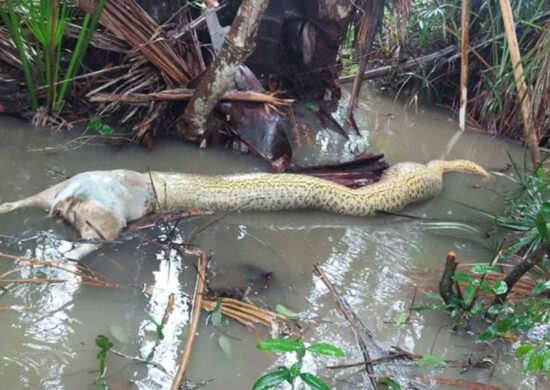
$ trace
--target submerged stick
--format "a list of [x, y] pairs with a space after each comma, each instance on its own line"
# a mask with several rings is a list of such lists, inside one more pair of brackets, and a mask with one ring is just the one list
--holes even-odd
[[318, 266], [314, 264], [314, 271], [329, 290], [333, 299], [344, 316], [350, 325], [361, 349], [365, 361], [364, 364], [366, 370], [370, 381], [371, 387], [376, 390], [377, 388], [376, 376], [373, 368], [373, 364], [365, 341], [362, 335], [365, 332], [370, 333], [352, 311], [349, 305], [345, 300], [338, 292], [323, 270]]
[[201, 311], [203, 296], [205, 288], [206, 274], [208, 259], [207, 255], [203, 250], [196, 248], [184, 248], [181, 254], [190, 254], [198, 257], [198, 271], [193, 302], [192, 317], [188, 332], [187, 340], [184, 349], [182, 353], [178, 370], [171, 387], [171, 390], [178, 390], [182, 384], [185, 376], [187, 364], [189, 360], [196, 334]]

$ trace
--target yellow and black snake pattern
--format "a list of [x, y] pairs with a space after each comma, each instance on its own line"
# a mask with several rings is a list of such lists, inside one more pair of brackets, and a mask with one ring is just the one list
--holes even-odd
[[156, 209], [197, 208], [212, 210], [230, 210], [234, 209], [268, 211], [304, 209], [312, 209], [357, 216], [372, 216], [378, 211], [393, 212], [400, 210], [409, 204], [433, 197], [443, 190], [443, 173], [451, 171], [456, 171], [480, 175], [490, 179], [490, 174], [478, 164], [465, 160], [444, 161], [435, 160], [425, 164], [407, 162], [396, 164], [385, 173], [379, 182], [360, 188], [352, 189], [327, 180], [300, 174], [271, 174], [263, 173], [226, 176], [211, 176], [153, 172], [151, 176], [157, 197]]

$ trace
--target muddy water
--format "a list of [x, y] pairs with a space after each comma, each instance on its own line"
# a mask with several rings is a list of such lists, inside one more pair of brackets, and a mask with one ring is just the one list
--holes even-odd
[[[412, 317], [410, 323], [399, 327], [391, 321], [401, 313], [407, 313], [416, 284], [419, 288], [417, 303], [427, 302], [420, 291], [435, 287], [447, 252], [452, 249], [465, 261], [487, 261], [491, 255], [481, 239], [453, 233], [435, 234], [416, 221], [393, 217], [355, 218], [312, 212], [248, 213], [230, 215], [201, 233], [195, 241], [212, 255], [212, 266], [220, 273], [249, 264], [275, 274], [269, 288], [251, 299], [273, 307], [279, 303], [303, 315], [306, 341], [330, 341], [348, 352], [346, 362], [362, 360], [352, 334], [321, 283], [312, 274], [312, 264], [320, 264], [382, 346], [397, 345], [409, 351], [462, 360], [492, 352], [475, 343], [475, 336], [452, 333], [447, 315], [432, 313]], [[112, 388], [169, 389], [189, 320], [188, 298], [194, 288], [195, 272], [192, 259], [180, 259], [175, 253], [158, 246], [152, 239], [166, 232], [159, 228], [124, 239], [85, 259], [85, 265], [125, 287], [112, 289], [82, 285], [75, 275], [56, 269], [23, 269], [9, 276], [15, 278], [39, 277], [64, 280], [60, 283], [47, 285], [12, 284], [0, 297], [0, 309], [15, 305], [16, 311], [0, 310], [0, 373], [2, 389], [94, 389], [98, 366], [94, 338], [103, 334], [112, 340], [116, 351], [143, 359], [149, 356], [156, 366], [109, 354], [107, 361], [107, 382]], [[166, 170], [206, 173], [230, 173], [268, 170], [266, 165], [256, 159], [221, 151], [200, 150], [173, 142], [160, 142], [152, 154], [139, 149], [122, 149], [70, 143], [65, 135], [30, 129], [25, 123], [1, 117], [0, 122], [0, 201], [21, 198], [83, 170], [120, 168]], [[304, 146], [297, 156], [302, 161], [324, 160], [365, 149], [385, 153], [389, 162], [410, 161], [424, 162], [434, 158], [469, 158], [493, 170], [505, 166], [510, 145], [475, 133], [465, 133], [456, 140], [456, 124], [443, 113], [424, 109], [413, 112], [380, 96], [364, 96], [356, 116], [363, 134], [347, 142], [321, 131], [314, 141], [315, 146]], [[238, 324], [227, 323], [219, 330], [208, 324], [203, 316], [188, 372], [191, 382], [207, 381], [206, 389], [247, 389], [264, 371], [287, 361], [255, 350], [256, 339]], [[38, 210], [27, 210], [0, 217], [0, 251], [43, 259], [58, 259], [70, 246], [75, 233]], [[407, 213], [437, 218], [472, 219], [472, 212], [455, 201], [489, 209], [499, 208], [499, 192], [509, 184], [502, 178], [489, 185], [457, 173], [447, 176], [444, 194], [436, 199], [408, 208]], [[379, 373], [389, 372], [404, 384], [411, 378], [430, 375], [479, 381], [514, 388], [533, 389], [538, 379], [524, 376], [509, 352], [504, 348], [495, 371], [475, 369], [461, 375], [457, 368], [415, 370], [397, 365], [382, 368]], [[356, 369], [327, 371], [324, 367], [333, 360], [306, 358], [305, 369], [325, 378], [336, 389], [360, 389], [362, 378]], [[162, 341], [157, 338], [153, 321], [161, 322], [170, 294], [174, 294], [176, 305], [164, 328]], [[212, 216], [182, 221], [177, 232], [182, 238], [212, 220]], [[0, 259], [0, 274], [17, 267], [18, 262]], [[437, 385], [422, 385], [426, 388], [443, 388]]]

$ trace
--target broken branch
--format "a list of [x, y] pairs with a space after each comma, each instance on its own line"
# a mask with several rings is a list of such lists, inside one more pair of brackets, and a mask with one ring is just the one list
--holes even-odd
[[[131, 94], [119, 94], [99, 93], [90, 97], [90, 101], [98, 103], [111, 102], [134, 103], [134, 104], [145, 103], [153, 101], [183, 101], [190, 100], [195, 92], [193, 89], [170, 89], [146, 94], [139, 93]], [[282, 106], [289, 106], [293, 104], [295, 100], [278, 98], [272, 95], [253, 91], [229, 91], [220, 96], [220, 100], [225, 101], [234, 101], [247, 102], [264, 103]]]

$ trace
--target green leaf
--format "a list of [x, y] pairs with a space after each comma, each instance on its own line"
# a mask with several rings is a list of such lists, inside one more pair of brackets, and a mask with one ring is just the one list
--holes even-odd
[[417, 365], [420, 367], [433, 366], [442, 367], [446, 367], [446, 363], [441, 357], [434, 355], [424, 355], [422, 358], [417, 361]]
[[280, 368], [261, 377], [255, 382], [253, 386], [253, 390], [266, 390], [275, 388], [278, 385], [286, 381], [292, 381], [292, 377], [289, 369], [285, 367], [280, 367]]
[[533, 289], [532, 288], [531, 295], [537, 295], [545, 292], [550, 289], [550, 281], [544, 281], [546, 282], [542, 282], [538, 283]]
[[152, 316], [153, 315], [148, 314], [148, 317], [149, 321], [155, 325], [155, 333], [157, 337], [159, 340], [163, 340], [164, 339], [163, 328], [162, 324], [156, 321]]
[[536, 345], [530, 344], [521, 344], [515, 351], [515, 353], [516, 357], [520, 358], [522, 357], [532, 350], [535, 346]]
[[299, 313], [297, 313], [278, 303], [275, 307], [275, 312], [287, 318], [292, 319], [296, 319], [300, 317]]
[[113, 347], [113, 344], [108, 337], [102, 335], [98, 335], [95, 340], [95, 342], [96, 346], [100, 348], [102, 350], [107, 351]]
[[212, 324], [216, 327], [220, 327], [222, 320], [221, 304], [221, 300], [219, 297], [216, 302], [216, 305], [210, 316], [210, 320]]
[[489, 315], [495, 317], [499, 315], [504, 309], [504, 306], [501, 304], [497, 304], [490, 306], [487, 312], [488, 312]]
[[221, 335], [218, 339], [218, 344], [219, 346], [222, 350], [227, 358], [231, 359], [232, 355], [232, 351], [231, 344], [230, 340], [225, 336]]
[[477, 285], [479, 284], [479, 280], [474, 280], [467, 286], [464, 292], [464, 304], [467, 306], [471, 304], [474, 298], [475, 294], [477, 290]]
[[97, 359], [99, 364], [99, 376], [100, 378], [104, 377], [106, 371], [106, 367], [105, 363], [106, 357], [109, 351], [113, 346], [112, 342], [107, 337], [102, 335], [98, 335], [95, 340], [96, 346], [100, 348], [100, 350], [97, 355]]
[[495, 272], [497, 271], [496, 267], [488, 265], [486, 265], [480, 264], [482, 265], [478, 265], [472, 266], [471, 271], [473, 273], [482, 275], [488, 273]]
[[407, 323], [407, 317], [408, 317], [407, 313], [400, 313], [394, 317], [394, 321], [397, 326], [402, 326]]
[[499, 295], [504, 294], [508, 291], [508, 287], [506, 282], [502, 280], [500, 280], [495, 282], [492, 288], [495, 294]]
[[305, 348], [310, 352], [314, 354], [335, 357], [345, 357], [345, 353], [337, 347], [329, 343], [317, 343]]
[[473, 317], [477, 317], [478, 316], [483, 312], [484, 306], [483, 302], [479, 301], [477, 301], [474, 305], [470, 311], [470, 315]]
[[546, 349], [544, 356], [543, 367], [543, 369], [550, 378], [550, 350]]
[[162, 325], [157, 325], [155, 331], [155, 333], [157, 337], [159, 340], [163, 340], [164, 339], [164, 335]]
[[113, 127], [109, 125], [104, 123], [100, 118], [95, 118], [91, 120], [90, 121], [88, 125], [89, 127], [97, 132], [101, 135], [106, 136], [112, 135], [115, 131]]
[[387, 387], [391, 390], [401, 390], [401, 387], [399, 383], [393, 379], [388, 377], [386, 377], [379, 380], [378, 383]]
[[508, 332], [512, 327], [513, 326], [516, 319], [516, 318], [511, 316], [509, 317], [501, 318], [494, 323], [494, 328], [498, 333], [502, 334]]
[[302, 368], [302, 362], [300, 361], [291, 366], [290, 369], [290, 373], [292, 378], [298, 377], [300, 373]]
[[305, 108], [311, 111], [317, 112], [318, 108], [317, 104], [310, 102], [305, 102], [304, 105]]
[[304, 352], [305, 348], [303, 341], [300, 339], [278, 338], [274, 338], [269, 340], [263, 341], [257, 344], [257, 349], [264, 351], [271, 352], [279, 352], [283, 353], [288, 352]]
[[108, 125], [104, 124], [98, 130], [99, 134], [103, 136], [107, 136], [112, 135], [115, 131], [116, 130], [112, 127]]
[[453, 276], [453, 280], [457, 282], [462, 282], [467, 283], [471, 281], [472, 281], [473, 278], [470, 275], [462, 273], [455, 273]]
[[545, 216], [544, 211], [541, 211], [537, 213], [535, 220], [536, 227], [541, 237], [546, 243], [550, 243], [550, 232], [548, 228], [547, 223]]
[[540, 179], [544, 179], [546, 176], [545, 171], [543, 167], [539, 167], [535, 170], [534, 175], [534, 176]]
[[484, 293], [488, 293], [490, 292], [490, 288], [489, 284], [486, 280], [482, 280], [480, 285], [481, 289]]
[[544, 363], [544, 355], [538, 352], [534, 349], [531, 350], [524, 355], [523, 368], [525, 372], [535, 372], [543, 369]]
[[484, 342], [484, 341], [488, 341], [494, 338], [495, 338], [496, 334], [493, 328], [488, 328], [487, 330], [479, 335], [479, 341]]
[[102, 123], [101, 119], [97, 118], [93, 118], [95, 119], [90, 120], [88, 126], [93, 129], [95, 130], [99, 129]]
[[300, 377], [311, 389], [316, 390], [330, 390], [329, 386], [324, 383], [321, 379], [314, 375], [309, 373], [302, 373], [301, 372]]

